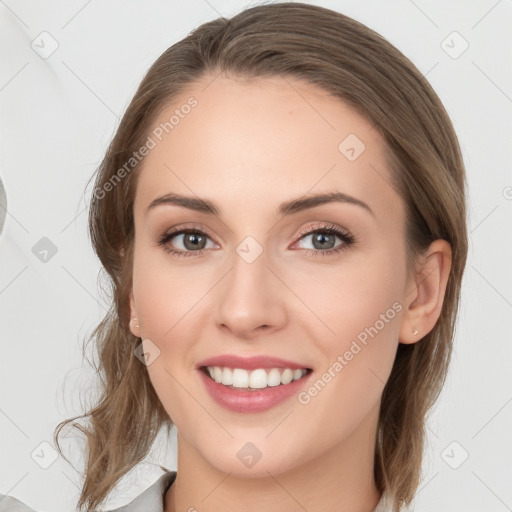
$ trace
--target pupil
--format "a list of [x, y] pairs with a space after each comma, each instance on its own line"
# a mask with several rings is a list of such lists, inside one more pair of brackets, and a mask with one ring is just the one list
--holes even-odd
[[[204, 237], [200, 235], [191, 233], [187, 234], [186, 235], [184, 241], [185, 246], [189, 249], [197, 249], [199, 243], [199, 246], [202, 238], [204, 243]], [[203, 248], [203, 246], [201, 246], [198, 248]], [[191, 242], [190, 246], [189, 242]]]
[[314, 243], [317, 242], [321, 243], [320, 244], [320, 249], [326, 249], [325, 244], [326, 238], [328, 242], [330, 237], [331, 239], [332, 237], [332, 235], [320, 234], [315, 237], [314, 238]]

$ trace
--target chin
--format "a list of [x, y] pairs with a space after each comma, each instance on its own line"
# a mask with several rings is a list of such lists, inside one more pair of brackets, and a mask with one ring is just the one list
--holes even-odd
[[219, 452], [215, 446], [210, 445], [207, 453], [202, 453], [208, 464], [222, 472], [236, 478], [268, 478], [269, 474], [276, 475], [290, 471], [307, 461], [301, 460], [301, 456], [306, 456], [306, 454], [301, 454], [297, 448], [288, 447], [294, 453], [288, 453], [286, 449], [280, 448], [268, 440], [260, 440], [253, 438], [254, 442], [249, 441], [247, 437], [236, 439], [232, 439], [228, 442], [223, 444], [223, 449]]

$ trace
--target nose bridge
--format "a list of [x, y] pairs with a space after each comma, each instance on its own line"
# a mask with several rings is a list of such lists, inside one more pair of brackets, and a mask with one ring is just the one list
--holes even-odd
[[[269, 263], [267, 255], [262, 245], [252, 236], [248, 236], [235, 247], [235, 252], [232, 256], [231, 261], [231, 270], [225, 292], [225, 300], [229, 297], [235, 298], [240, 306], [245, 302], [260, 298], [268, 299], [269, 289], [273, 287], [269, 278], [272, 274], [267, 267]], [[263, 297], [259, 296], [263, 293]]]
[[261, 326], [276, 327], [284, 322], [285, 316], [282, 291], [278, 288], [282, 285], [267, 265], [272, 266], [263, 247], [254, 237], [248, 236], [235, 247], [235, 251], [230, 260], [231, 269], [224, 281], [218, 298], [217, 323], [229, 327], [237, 336], [244, 337], [249, 336], [251, 331]]

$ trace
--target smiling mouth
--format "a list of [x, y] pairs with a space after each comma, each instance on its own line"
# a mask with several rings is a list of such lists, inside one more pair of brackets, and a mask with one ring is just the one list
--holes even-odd
[[241, 368], [235, 368], [215, 366], [203, 366], [199, 369], [214, 381], [228, 388], [236, 390], [259, 390], [272, 387], [285, 386], [302, 378], [313, 371], [309, 368], [298, 369], [282, 368], [261, 368], [252, 370], [248, 370]]

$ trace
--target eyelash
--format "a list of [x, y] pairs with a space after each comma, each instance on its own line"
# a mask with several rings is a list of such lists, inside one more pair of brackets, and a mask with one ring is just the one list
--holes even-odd
[[[355, 243], [355, 239], [351, 234], [337, 226], [332, 224], [323, 224], [308, 230], [306, 229], [301, 231], [298, 236], [297, 241], [309, 235], [317, 233], [332, 235], [336, 235], [341, 239], [343, 243], [334, 248], [326, 250], [304, 249], [307, 255], [312, 256], [328, 256], [346, 249], [350, 246]], [[176, 236], [182, 234], [195, 234], [207, 236], [209, 239], [208, 235], [199, 229], [191, 228], [178, 229], [180, 228], [165, 232], [158, 241], [158, 245], [163, 247], [166, 252], [181, 257], [188, 257], [202, 255], [205, 251], [205, 249], [197, 251], [183, 251], [174, 249], [167, 245], [168, 241]]]

